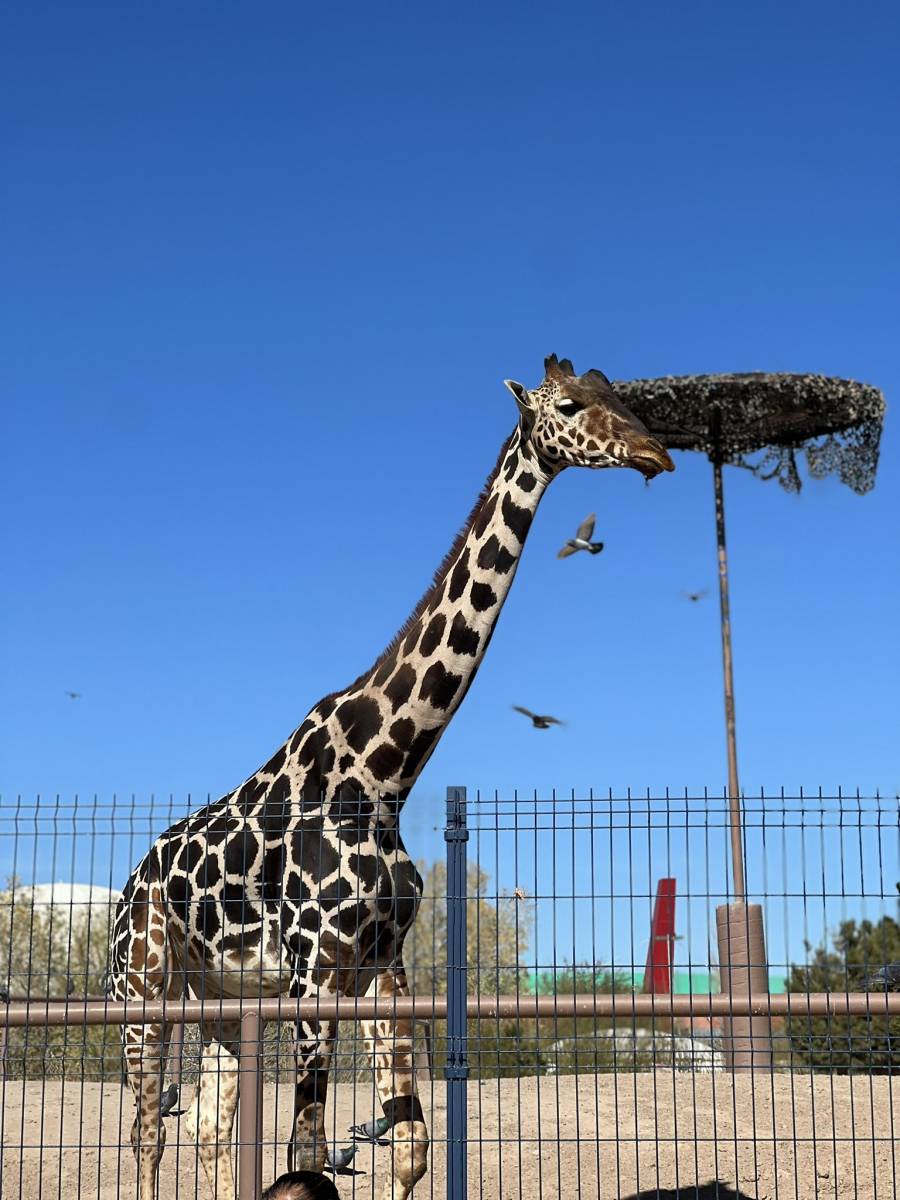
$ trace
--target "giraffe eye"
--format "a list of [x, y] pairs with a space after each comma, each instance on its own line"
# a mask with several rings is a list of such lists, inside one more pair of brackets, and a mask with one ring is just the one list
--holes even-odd
[[568, 398], [564, 398], [558, 401], [557, 408], [560, 414], [569, 418], [582, 410], [582, 405]]

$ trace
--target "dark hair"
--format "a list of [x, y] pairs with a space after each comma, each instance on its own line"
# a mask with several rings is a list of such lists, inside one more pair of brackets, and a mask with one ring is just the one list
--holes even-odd
[[282, 1175], [267, 1189], [262, 1193], [261, 1200], [339, 1200], [339, 1194], [333, 1182], [323, 1174], [313, 1171], [305, 1171], [289, 1172]]

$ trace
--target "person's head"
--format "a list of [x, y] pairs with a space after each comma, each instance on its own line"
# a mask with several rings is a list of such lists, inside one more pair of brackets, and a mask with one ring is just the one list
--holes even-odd
[[283, 1174], [267, 1189], [262, 1193], [261, 1200], [339, 1200], [339, 1194], [332, 1180], [326, 1176], [314, 1171], [303, 1170]]

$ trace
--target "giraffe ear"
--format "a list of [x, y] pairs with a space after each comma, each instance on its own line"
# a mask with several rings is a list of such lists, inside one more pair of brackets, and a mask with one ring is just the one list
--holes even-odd
[[533, 424], [537, 414], [536, 404], [527, 389], [519, 382], [505, 378], [504, 383], [514, 396], [522, 418], [527, 428], [530, 428]]

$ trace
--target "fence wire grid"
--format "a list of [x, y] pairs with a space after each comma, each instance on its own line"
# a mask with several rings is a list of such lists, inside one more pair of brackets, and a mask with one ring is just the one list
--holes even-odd
[[[210, 869], [193, 876], [193, 892], [162, 878], [153, 902], [165, 917], [163, 985], [130, 1004], [128, 1022], [144, 1036], [144, 1090], [158, 1085], [165, 1145], [159, 1168], [159, 1196], [253, 1200], [287, 1168], [298, 1106], [325, 1104], [307, 1147], [343, 1197], [405, 1195], [411, 1156], [421, 1162], [425, 1140], [409, 1089], [414, 1080], [431, 1147], [413, 1196], [502, 1198], [699, 1196], [762, 1197], [898, 1196], [894, 1116], [900, 1066], [900, 804], [897, 798], [840, 794], [744, 796], [742, 803], [747, 896], [737, 903], [730, 890], [728, 800], [714, 795], [505, 795], [450, 788], [445, 820], [416, 862], [423, 892], [401, 951], [411, 1002], [402, 987], [372, 988], [371, 954], [416, 899], [403, 852], [391, 838], [374, 838], [388, 885], [371, 895], [358, 859], [380, 818], [333, 840], [338, 858], [312, 867], [334, 886], [304, 893], [305, 929], [336, 914], [358, 953], [328, 973], [321, 957], [300, 964], [301, 985], [291, 996], [280, 933], [273, 955], [252, 954], [249, 911], [263, 906], [260, 928], [287, 929], [285, 913], [297, 896], [287, 874], [225, 873], [223, 892]], [[138, 1107], [122, 1050], [120, 997], [111, 983], [110, 945], [127, 879], [161, 836], [174, 863], [225, 857], [250, 832], [271, 843], [261, 824], [222, 828], [214, 846], [195, 802], [57, 799], [0, 803], [0, 1198], [116, 1200], [136, 1193], [132, 1127]], [[234, 960], [203, 961], [204, 935], [228, 924], [243, 931]], [[736, 946], [734, 914], [749, 925], [758, 913], [759, 941]], [[198, 1143], [193, 1114], [201, 1094], [214, 1113]], [[313, 1047], [318, 1072], [297, 1071], [297, 1042]], [[232, 1131], [224, 1120], [239, 1080], [241, 1097]], [[313, 1040], [295, 1028], [296, 1017], [315, 1022]], [[166, 1026], [161, 1047], [147, 1032]], [[152, 1015], [165, 997], [166, 1021]]]

